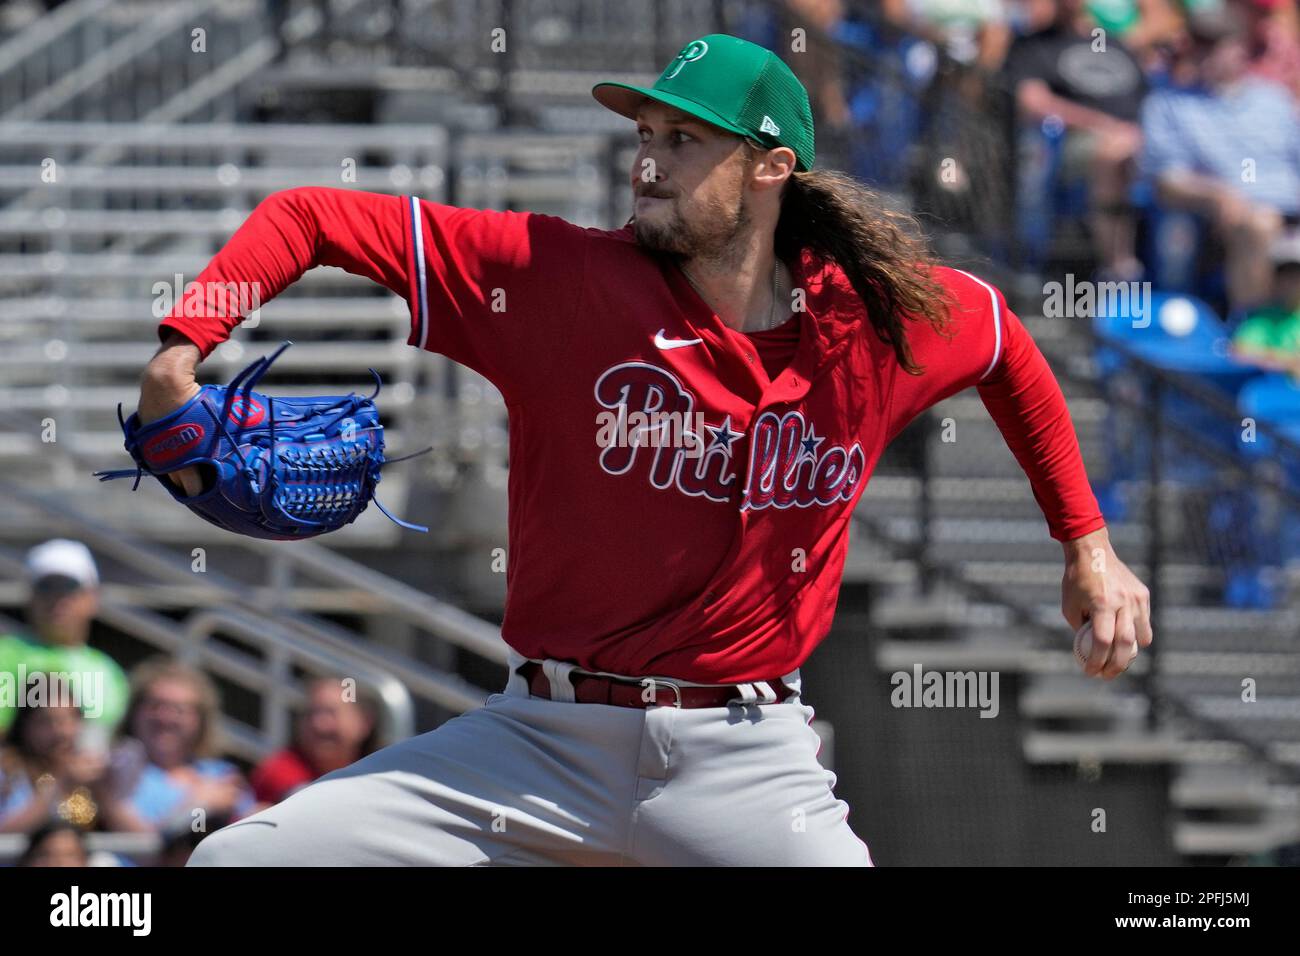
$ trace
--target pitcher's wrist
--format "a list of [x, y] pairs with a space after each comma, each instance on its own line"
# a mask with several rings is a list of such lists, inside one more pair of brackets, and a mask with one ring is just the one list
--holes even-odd
[[1109, 548], [1109, 542], [1108, 529], [1104, 526], [1094, 531], [1074, 539], [1062, 543], [1063, 551], [1066, 562], [1070, 563], [1082, 559], [1089, 559], [1096, 548]]

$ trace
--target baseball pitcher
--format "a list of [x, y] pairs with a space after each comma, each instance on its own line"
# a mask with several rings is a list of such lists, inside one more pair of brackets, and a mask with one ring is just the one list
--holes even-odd
[[[832, 626], [854, 509], [885, 446], [925, 409], [973, 385], [1027, 476], [1064, 561], [1062, 613], [1072, 628], [1093, 627], [1085, 673], [1114, 679], [1152, 639], [1147, 590], [1112, 551], [1061, 392], [1044, 358], [998, 290], [976, 276], [934, 263], [914, 226], [849, 177], [817, 169], [807, 91], [774, 53], [732, 36], [711, 34], [685, 45], [652, 87], [598, 83], [595, 99], [634, 122], [640, 144], [630, 176], [635, 216], [619, 230], [586, 229], [549, 215], [456, 208], [419, 199], [328, 188], [291, 188], [266, 198], [197, 279], [201, 283], [259, 283], [264, 302], [322, 263], [373, 279], [410, 303], [409, 345], [445, 355], [483, 374], [503, 393], [510, 421], [508, 592], [502, 635], [512, 651], [508, 681], [485, 705], [328, 775], [273, 807], [209, 836], [193, 855], [194, 865], [561, 864], [614, 865], [872, 865], [868, 848], [849, 826], [801, 694], [800, 667]], [[196, 317], [178, 309], [160, 324], [162, 346], [144, 374], [138, 423], [158, 422], [196, 397], [195, 367], [242, 321], [237, 309], [213, 308]], [[179, 495], [201, 499], [220, 475], [189, 466], [166, 475]]]

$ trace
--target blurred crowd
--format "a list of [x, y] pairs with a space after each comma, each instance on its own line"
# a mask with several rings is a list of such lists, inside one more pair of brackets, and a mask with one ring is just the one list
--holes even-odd
[[[1295, 307], [1297, 229], [1300, 225], [1300, 17], [1294, 0], [754, 0], [727, 6], [724, 28], [782, 52], [813, 98], [820, 165], [843, 168], [888, 192], [916, 198], [945, 228], [980, 232], [984, 249], [1032, 278], [1051, 269], [1050, 254], [1063, 223], [1085, 234], [1093, 278], [1103, 282], [1150, 282], [1163, 291], [1195, 294], [1215, 307], [1233, 332], [1238, 355], [1265, 368], [1300, 371], [1300, 316]], [[319, 14], [325, 41], [346, 29], [326, 0], [265, 0], [269, 31], [282, 37], [289, 13], [311, 7]], [[400, 3], [373, 4], [388, 29], [380, 42], [400, 43]], [[587, 5], [559, 3], [552, 13], [580, 31]], [[59, 5], [59, 0], [28, 0], [1, 9], [25, 7], [32, 17]]]
[[[204, 835], [281, 800], [319, 776], [352, 763], [376, 748], [377, 714], [371, 701], [347, 692], [341, 679], [321, 677], [310, 682], [289, 744], [246, 771], [222, 756], [218, 688], [205, 673], [172, 658], [143, 659], [127, 673], [113, 658], [88, 644], [98, 607], [100, 579], [92, 553], [80, 542], [57, 538], [32, 548], [25, 560], [31, 595], [25, 609], [25, 632], [0, 635], [0, 793], [0, 834], [26, 834], [29, 839], [18, 865], [183, 865]], [[86, 834], [97, 832], [155, 834], [157, 854], [145, 860], [87, 850]]]
[[[1015, 264], [1033, 273], [1041, 265], [1062, 217], [1073, 212], [1087, 232], [1098, 282], [1153, 281], [1158, 289], [1196, 294], [1217, 306], [1235, 332], [1237, 354], [1264, 367], [1300, 370], [1300, 118], [1300, 22], [1294, 0], [788, 0], [744, 24], [747, 36], [782, 49], [792, 29], [807, 28], [807, 54], [787, 57], [810, 90], [818, 129], [819, 155], [885, 190], [909, 193], [916, 152], [928, 140], [959, 141], [950, 127], [990, 127], [1004, 147], [982, 167], [955, 147], [956, 178], [965, 176], [974, 195], [995, 176], [1012, 179]], [[1182, 243], [1168, 241], [1175, 221], [1186, 226]], [[982, 206], [981, 216], [997, 216], [998, 210]]]

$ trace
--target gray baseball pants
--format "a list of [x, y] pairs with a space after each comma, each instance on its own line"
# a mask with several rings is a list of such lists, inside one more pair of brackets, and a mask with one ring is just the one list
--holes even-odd
[[532, 696], [517, 668], [525, 659], [511, 652], [511, 675], [504, 692], [432, 731], [395, 744], [307, 785], [279, 804], [222, 829], [202, 841], [191, 858], [191, 866], [564, 865], [734, 866], [873, 865], [867, 847], [847, 825], [848, 805], [832, 794], [836, 776], [817, 761], [821, 741], [812, 727], [813, 709], [799, 698], [799, 671], [783, 679], [796, 693], [779, 703], [734, 704], [715, 708], [652, 707], [641, 709], [574, 702], [568, 662], [543, 661], [555, 700]]

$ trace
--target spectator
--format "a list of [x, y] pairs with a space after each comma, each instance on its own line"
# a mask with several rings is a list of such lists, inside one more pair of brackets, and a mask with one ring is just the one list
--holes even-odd
[[1001, 67], [1011, 42], [1011, 33], [1004, 0], [883, 0], [881, 8], [886, 18], [901, 29], [927, 39], [958, 63], [975, 67], [985, 75], [995, 74]]
[[1248, 27], [1250, 70], [1254, 76], [1271, 81], [1286, 88], [1294, 100], [1300, 100], [1300, 31], [1295, 0], [1233, 0], [1240, 8]]
[[1112, 37], [1117, 38], [1148, 68], [1158, 61], [1160, 48], [1176, 42], [1183, 29], [1183, 19], [1177, 6], [1172, 0], [1087, 0], [1087, 9], [1095, 23]]
[[[787, 0], [775, 19], [778, 47], [783, 57], [808, 90], [818, 141], [819, 163], [831, 167], [842, 167], [846, 161], [851, 119], [842, 46], [846, 38], [842, 34], [846, 24], [843, 0]], [[794, 29], [803, 29], [804, 47], [798, 52], [790, 48]]]
[[[38, 672], [75, 676], [81, 683], [82, 702], [94, 733], [106, 744], [125, 713], [129, 687], [122, 669], [106, 653], [88, 646], [92, 620], [97, 612], [99, 577], [93, 556], [83, 543], [58, 538], [34, 547], [27, 555], [26, 568], [32, 591], [25, 615], [33, 636], [0, 635], [0, 674], [9, 674], [21, 694], [20, 675]], [[0, 733], [14, 720], [14, 708], [0, 702]]]
[[115, 807], [109, 822], [114, 830], [160, 833], [181, 826], [195, 826], [207, 831], [250, 813], [254, 806], [253, 794], [235, 766], [216, 756], [219, 713], [217, 690], [207, 676], [185, 665], [166, 659], [153, 659], [133, 670], [131, 703], [124, 725], [129, 737], [124, 736], [113, 754], [121, 777], [134, 780]]
[[10, 730], [8, 744], [0, 752], [0, 832], [33, 832], [49, 822], [60, 819], [89, 830], [98, 823], [113, 800], [108, 764], [103, 751], [81, 748], [78, 738], [83, 725], [81, 713], [76, 707], [64, 704], [19, 708]]
[[1292, 233], [1274, 243], [1271, 253], [1274, 277], [1271, 301], [1267, 305], [1251, 312], [1234, 332], [1232, 342], [1233, 354], [1245, 361], [1270, 369], [1288, 371], [1300, 379], [1300, 234]]
[[86, 867], [90, 865], [89, 855], [85, 846], [82, 831], [72, 824], [65, 821], [53, 821], [45, 824], [33, 832], [26, 847], [15, 864], [20, 867]]
[[322, 678], [312, 682], [308, 690], [308, 708], [297, 718], [293, 742], [287, 747], [266, 758], [251, 774], [251, 781], [258, 800], [266, 804], [278, 803], [295, 790], [329, 772], [350, 765], [374, 750], [377, 721], [373, 707], [365, 700], [352, 700], [344, 695], [339, 679]]
[[1249, 75], [1245, 26], [1237, 6], [1228, 6], [1215, 11], [1193, 13], [1189, 21], [1189, 42], [1181, 55], [1192, 85], [1156, 91], [1141, 107], [1145, 144], [1140, 168], [1155, 185], [1159, 202], [1167, 208], [1195, 212], [1207, 220], [1224, 247], [1228, 309], [1236, 313], [1260, 305], [1270, 294], [1273, 273], [1268, 251], [1282, 230], [1285, 216], [1300, 214], [1300, 131], [1294, 118], [1294, 101], [1283, 87]]
[[[1066, 127], [1062, 151], [1063, 175], [1069, 178], [1088, 177], [1091, 231], [1103, 278], [1112, 281], [1134, 281], [1144, 272], [1135, 252], [1135, 217], [1128, 196], [1141, 143], [1138, 110], [1147, 85], [1138, 62], [1122, 43], [1112, 40], [1099, 47], [1092, 33], [1095, 25], [1082, 0], [1059, 0], [1054, 19], [1047, 28], [1016, 40], [1008, 56], [1005, 75], [1016, 104], [1018, 122], [1034, 138], [1043, 121], [1054, 116]], [[1021, 189], [1046, 189], [1047, 183], [1021, 184]]]

